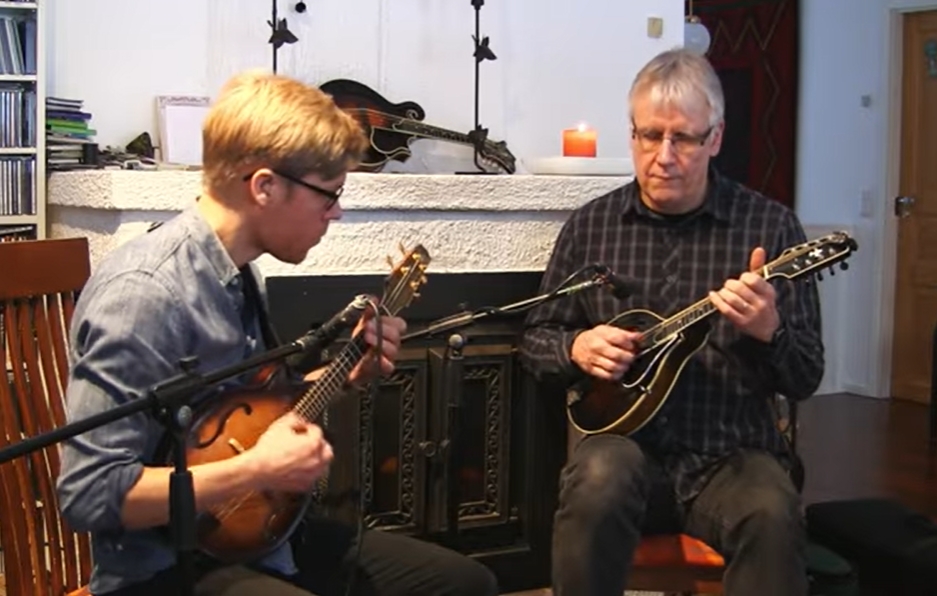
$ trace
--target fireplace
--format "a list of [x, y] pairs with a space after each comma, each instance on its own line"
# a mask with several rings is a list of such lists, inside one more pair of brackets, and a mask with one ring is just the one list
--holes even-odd
[[[480, 559], [496, 573], [504, 592], [549, 586], [550, 542], [559, 471], [565, 457], [566, 427], [561, 395], [546, 395], [519, 365], [516, 348], [523, 319], [517, 314], [509, 319], [485, 319], [460, 331], [467, 340], [457, 375], [447, 378], [446, 371], [453, 370], [446, 351], [449, 334], [405, 342], [395, 373], [380, 383], [376, 399], [342, 400], [328, 411], [328, 432], [336, 453], [326, 492], [333, 498], [360, 489], [364, 501], [349, 498], [321, 512], [354, 524], [362, 512], [368, 528], [405, 534], [442, 544]], [[273, 277], [267, 279], [272, 321], [281, 337], [288, 341], [330, 317], [359, 293], [380, 294], [383, 278], [378, 275], [343, 275], [320, 277]], [[504, 305], [536, 295], [541, 272], [432, 274], [422, 296], [403, 312], [411, 332], [462, 309]], [[458, 432], [451, 455], [448, 448], [453, 429], [448, 416], [452, 393], [446, 382], [457, 383], [463, 397], [455, 419]], [[326, 350], [326, 357], [340, 350], [341, 341]], [[456, 524], [449, 525], [454, 512]]]

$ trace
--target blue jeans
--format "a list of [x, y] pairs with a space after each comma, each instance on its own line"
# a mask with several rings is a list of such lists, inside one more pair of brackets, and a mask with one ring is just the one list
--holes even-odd
[[695, 499], [685, 505], [676, 503], [672, 483], [661, 466], [629, 438], [616, 435], [594, 435], [581, 440], [561, 474], [559, 505], [553, 529], [553, 588], [555, 596], [620, 596], [625, 589], [633, 555], [642, 534], [683, 532], [703, 540], [723, 555], [727, 562], [724, 580], [726, 596], [805, 596], [808, 590], [804, 554], [806, 538], [799, 496], [787, 472], [773, 456], [763, 452], [743, 451], [729, 459]]

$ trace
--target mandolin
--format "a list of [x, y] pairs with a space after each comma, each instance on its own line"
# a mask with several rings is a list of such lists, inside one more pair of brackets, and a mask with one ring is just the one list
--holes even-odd
[[[391, 160], [405, 162], [412, 154], [410, 143], [421, 138], [435, 139], [474, 146], [473, 140], [469, 135], [424, 123], [425, 110], [413, 100], [394, 104], [371, 88], [359, 82], [345, 79], [334, 79], [319, 86], [322, 91], [332, 96], [334, 102], [358, 121], [371, 141], [367, 154], [358, 170], [375, 172], [379, 171]], [[516, 160], [504, 141], [493, 141], [486, 139], [479, 145], [479, 159], [512, 174], [516, 171]]]
[[[208, 400], [195, 414], [187, 442], [186, 455], [190, 464], [195, 465], [231, 458], [251, 448], [270, 424], [291, 410], [312, 422], [319, 420], [328, 405], [337, 397], [345, 393], [343, 387], [348, 375], [369, 349], [362, 334], [350, 340], [316, 381], [297, 384], [285, 382], [282, 371], [261, 370], [255, 383], [230, 390]], [[292, 493], [264, 490], [237, 495], [226, 502], [197, 515], [197, 536], [199, 549], [218, 560], [227, 563], [243, 563], [263, 556], [281, 545], [287, 540], [303, 517], [312, 500], [312, 493]], [[424, 273], [431, 258], [423, 246], [419, 245], [406, 253], [385, 281], [385, 290], [379, 304], [384, 315], [395, 315], [419, 295], [418, 291], [426, 281]]]
[[[703, 346], [710, 333], [709, 316], [719, 312], [708, 297], [666, 319], [648, 310], [634, 309], [620, 314], [607, 324], [640, 332], [635, 358], [625, 375], [617, 381], [608, 381], [591, 377], [570, 387], [567, 392], [567, 417], [575, 428], [587, 435], [605, 433], [629, 435], [644, 427], [663, 406], [689, 358]], [[822, 270], [839, 262], [843, 271], [849, 266], [845, 261], [857, 248], [857, 242], [845, 232], [837, 232], [785, 250], [780, 256], [756, 272], [766, 279], [778, 277], [793, 279]]]

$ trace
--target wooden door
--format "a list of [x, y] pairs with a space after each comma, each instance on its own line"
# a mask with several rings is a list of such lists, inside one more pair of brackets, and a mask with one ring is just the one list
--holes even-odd
[[903, 26], [903, 55], [900, 190], [899, 196], [906, 197], [905, 204], [912, 202], [898, 221], [898, 245], [891, 388], [892, 397], [924, 402], [929, 401], [931, 372], [932, 345], [937, 317], [937, 10], [905, 14]]

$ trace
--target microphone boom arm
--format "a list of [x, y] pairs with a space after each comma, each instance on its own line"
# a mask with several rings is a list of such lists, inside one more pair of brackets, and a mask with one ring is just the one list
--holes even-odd
[[598, 273], [591, 279], [517, 302], [499, 307], [481, 309], [474, 311], [468, 311], [433, 321], [424, 329], [403, 336], [400, 341], [433, 337], [437, 335], [470, 326], [487, 317], [493, 317], [520, 313], [550, 301], [570, 295], [587, 289], [611, 284], [609, 273], [607, 269], [598, 269]]

